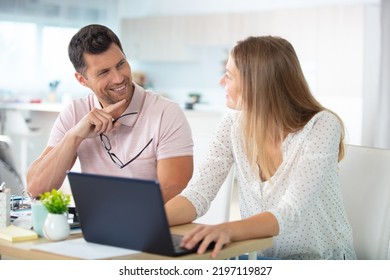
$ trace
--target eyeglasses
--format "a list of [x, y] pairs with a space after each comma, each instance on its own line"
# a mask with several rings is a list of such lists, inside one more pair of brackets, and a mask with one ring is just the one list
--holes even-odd
[[[104, 134], [102, 133], [100, 136], [101, 142], [103, 146], [106, 150], [112, 161], [121, 169], [125, 167], [139, 157], [145, 149], [149, 146], [153, 139], [152, 137], [149, 141], [141, 151], [129, 161], [128, 162], [124, 164], [115, 154], [110, 152], [112, 148], [109, 138]], [[132, 112], [134, 113], [129, 113], [122, 115], [119, 117], [113, 120], [113, 124], [121, 118], [130, 115], [137, 114], [137, 112]]]

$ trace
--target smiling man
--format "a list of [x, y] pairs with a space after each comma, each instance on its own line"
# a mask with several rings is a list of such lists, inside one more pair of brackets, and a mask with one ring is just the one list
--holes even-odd
[[88, 96], [75, 100], [60, 113], [52, 129], [47, 146], [41, 155], [30, 166], [27, 176], [27, 188], [32, 197], [55, 188], [60, 188], [66, 176], [66, 171], [71, 169], [78, 157], [83, 172], [144, 179], [159, 180], [165, 202], [182, 191], [191, 178], [193, 170], [193, 143], [190, 127], [181, 108], [175, 103], [163, 98], [157, 94], [147, 91], [132, 81], [131, 68], [124, 53], [119, 38], [107, 27], [100, 25], [88, 25], [79, 30], [70, 41], [68, 49], [69, 57], [76, 71], [75, 76], [78, 82], [92, 91]]

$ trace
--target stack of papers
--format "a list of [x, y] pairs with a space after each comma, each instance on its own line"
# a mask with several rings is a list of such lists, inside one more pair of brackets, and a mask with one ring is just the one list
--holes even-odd
[[77, 258], [82, 259], [108, 259], [132, 254], [141, 253], [138, 251], [105, 245], [87, 242], [84, 238], [78, 238], [74, 239], [56, 242], [42, 243], [33, 245], [32, 249], [37, 250], [44, 251], [56, 254]]
[[31, 230], [12, 225], [9, 226], [0, 230], [0, 238], [3, 239], [13, 242], [32, 240], [37, 239], [38, 237], [37, 233]]

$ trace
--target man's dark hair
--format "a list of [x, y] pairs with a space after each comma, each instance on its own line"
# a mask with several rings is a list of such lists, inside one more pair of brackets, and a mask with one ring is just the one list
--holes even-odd
[[85, 67], [86, 67], [83, 55], [84, 53], [93, 54], [99, 54], [105, 52], [109, 48], [112, 43], [116, 44], [120, 49], [123, 52], [122, 46], [120, 41], [116, 34], [112, 30], [105, 26], [96, 24], [92, 24], [84, 27], [79, 30], [72, 38], [69, 44], [68, 48], [68, 52], [69, 58], [73, 65], [76, 71], [82, 73], [86, 70]]

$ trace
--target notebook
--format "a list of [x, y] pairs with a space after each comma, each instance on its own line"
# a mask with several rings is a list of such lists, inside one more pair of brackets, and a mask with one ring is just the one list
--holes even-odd
[[0, 230], [0, 238], [3, 239], [13, 242], [24, 241], [37, 239], [38, 237], [37, 233], [31, 230], [26, 229], [13, 225], [9, 225], [8, 227], [1, 229]]
[[[81, 229], [85, 240], [89, 242], [114, 246], [156, 254], [170, 256], [178, 256], [196, 252], [197, 247], [190, 250], [179, 247], [182, 236], [171, 234], [169, 228], [159, 183], [155, 181], [125, 178], [84, 173], [68, 172], [68, 177], [76, 208]], [[212, 249], [213, 244], [207, 249]]]

